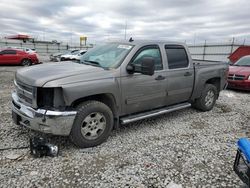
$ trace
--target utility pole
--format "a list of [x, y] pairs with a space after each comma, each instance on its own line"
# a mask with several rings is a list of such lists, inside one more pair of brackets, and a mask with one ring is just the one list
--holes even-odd
[[194, 33], [194, 45], [195, 47], [196, 37], [196, 33]]
[[72, 27], [71, 30], [71, 47], [72, 45], [72, 40], [73, 42], [72, 35]]
[[127, 19], [125, 22], [124, 34], [124, 38], [126, 41], [127, 31]]
[[43, 41], [45, 41], [45, 33], [46, 29], [44, 29], [43, 32]]

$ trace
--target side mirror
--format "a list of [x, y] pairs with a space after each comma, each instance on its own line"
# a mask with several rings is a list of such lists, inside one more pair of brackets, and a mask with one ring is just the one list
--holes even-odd
[[132, 74], [137, 72], [138, 73], [145, 74], [143, 75], [148, 75], [152, 76], [154, 74], [155, 68], [155, 62], [153, 58], [149, 57], [143, 57], [141, 61], [141, 65], [136, 65], [130, 64], [127, 66], [127, 70], [129, 74]]

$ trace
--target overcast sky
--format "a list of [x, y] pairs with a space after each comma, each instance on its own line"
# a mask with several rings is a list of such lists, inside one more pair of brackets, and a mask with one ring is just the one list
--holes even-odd
[[135, 39], [159, 39], [185, 41], [189, 43], [207, 41], [228, 41], [234, 37], [239, 41], [245, 40], [250, 43], [250, 4], [249, 0], [160, 0], [77, 0], [11, 0], [0, 0], [0, 33], [1, 37], [12, 34], [28, 34], [40, 40], [55, 40], [69, 42], [78, 42], [81, 35], [87, 36], [89, 42], [97, 43], [95, 42], [116, 39], [125, 39], [125, 27], [128, 39], [131, 35]]

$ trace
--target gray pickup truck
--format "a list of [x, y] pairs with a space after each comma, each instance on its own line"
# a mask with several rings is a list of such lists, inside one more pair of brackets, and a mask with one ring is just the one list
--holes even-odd
[[70, 136], [73, 143], [80, 147], [90, 147], [98, 145], [105, 141], [113, 128], [117, 127], [121, 124], [125, 124], [192, 106], [202, 111], [207, 111], [212, 109], [219, 95], [219, 92], [225, 87], [228, 68], [226, 63], [219, 62], [193, 61], [185, 44], [173, 42], [153, 41], [140, 41], [124, 42], [107, 43], [96, 47], [90, 50], [81, 58], [80, 62], [68, 62], [50, 63], [19, 69], [16, 73], [14, 82], [15, 86], [15, 90], [12, 94], [12, 116], [15, 123], [37, 131], [59, 135]]

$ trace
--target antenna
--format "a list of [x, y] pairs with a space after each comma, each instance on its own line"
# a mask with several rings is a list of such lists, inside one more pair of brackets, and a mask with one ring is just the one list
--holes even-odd
[[130, 37], [129, 42], [133, 42], [134, 41], [132, 37]]

